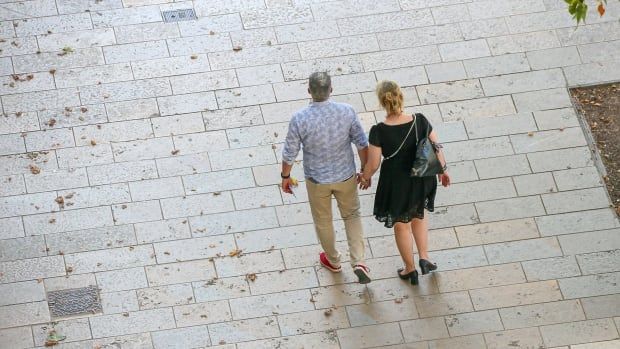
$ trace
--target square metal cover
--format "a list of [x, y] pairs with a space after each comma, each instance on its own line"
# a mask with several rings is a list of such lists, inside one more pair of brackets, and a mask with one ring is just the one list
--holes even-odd
[[103, 312], [97, 286], [89, 286], [87, 287], [74, 289], [54, 291], [48, 292], [48, 303], [51, 315], [53, 318], [64, 317], [86, 314], [91, 314]]
[[194, 9], [183, 9], [175, 10], [163, 11], [164, 22], [174, 22], [192, 20], [197, 19]]

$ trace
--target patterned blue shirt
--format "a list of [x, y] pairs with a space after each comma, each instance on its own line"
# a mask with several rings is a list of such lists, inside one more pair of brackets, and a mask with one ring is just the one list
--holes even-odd
[[313, 102], [307, 107], [295, 113], [291, 119], [283, 151], [283, 161], [292, 165], [300, 150], [303, 149], [304, 176], [313, 180], [318, 183], [334, 183], [344, 181], [356, 173], [353, 150], [350, 143], [354, 143], [359, 150], [368, 146], [368, 141], [358, 117], [351, 105], [328, 100], [323, 102]]

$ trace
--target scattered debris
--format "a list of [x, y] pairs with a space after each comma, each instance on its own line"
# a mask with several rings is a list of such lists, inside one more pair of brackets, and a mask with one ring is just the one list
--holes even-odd
[[82, 113], [86, 113], [88, 110], [89, 109], [85, 107], [81, 107], [80, 110]]
[[72, 273], [74, 271], [73, 267], [69, 266], [67, 267], [66, 268], [66, 272], [68, 273]]
[[243, 48], [241, 46], [237, 45], [235, 46], [233, 46], [233, 51], [237, 52], [242, 50]]
[[195, 60], [199, 57], [198, 56], [194, 54], [195, 55], [191, 55], [190, 58], [190, 59]]
[[35, 175], [40, 173], [41, 171], [41, 169], [37, 166], [32, 164], [30, 165], [29, 166], [30, 172]]
[[53, 224], [57, 221], [55, 220], [57, 219], [53, 218], [48, 221], [50, 224]]
[[400, 304], [403, 302], [403, 298], [396, 298], [394, 301], [395, 303]]
[[235, 249], [229, 252], [229, 254], [230, 257], [235, 257], [235, 256], [239, 257], [242, 253], [242, 250], [240, 249]]
[[59, 208], [64, 208], [64, 206], [65, 202], [63, 197], [62, 196], [58, 196], [55, 200], [55, 202], [61, 207]]
[[181, 151], [178, 149], [174, 149], [176, 150], [172, 150], [171, 153], [172, 155], [176, 155]]
[[74, 49], [68, 46], [64, 46], [66, 47], [63, 47], [62, 52], [57, 54], [59, 56], [64, 56], [70, 53], [73, 53], [74, 51]]
[[54, 75], [56, 73], [56, 69], [50, 69], [49, 72], [50, 74]]
[[95, 140], [91, 140], [90, 142], [91, 146], [95, 146], [97, 144]]
[[48, 333], [45, 343], [45, 347], [49, 347], [54, 346], [58, 344], [62, 341], [66, 339], [66, 336], [58, 334], [55, 330], [50, 330]]
[[326, 317], [330, 317], [332, 315], [333, 311], [334, 310], [330, 308], [330, 309], [325, 310], [324, 313], [324, 314]]
[[250, 273], [252, 274], [247, 274], [246, 276], [247, 280], [252, 281], [250, 282], [254, 282], [255, 281], [257, 277], [255, 273]]
[[50, 118], [46, 123], [46, 125], [50, 127], [54, 127], [54, 126], [56, 123], [56, 119], [52, 118]]

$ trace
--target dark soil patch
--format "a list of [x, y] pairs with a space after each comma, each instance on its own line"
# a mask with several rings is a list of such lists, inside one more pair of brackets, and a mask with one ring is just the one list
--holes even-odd
[[588, 123], [607, 173], [605, 181], [617, 214], [620, 215], [620, 83], [609, 84], [571, 89], [571, 93], [575, 101], [580, 112]]

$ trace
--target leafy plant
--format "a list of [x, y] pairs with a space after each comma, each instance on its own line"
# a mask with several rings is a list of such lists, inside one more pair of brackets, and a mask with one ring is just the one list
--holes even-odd
[[[568, 10], [569, 12], [577, 22], [578, 25], [582, 20], [584, 23], [587, 15], [588, 7], [586, 0], [564, 0], [568, 5]], [[600, 16], [604, 15], [606, 10], [607, 0], [594, 0], [597, 6], [597, 10]]]

